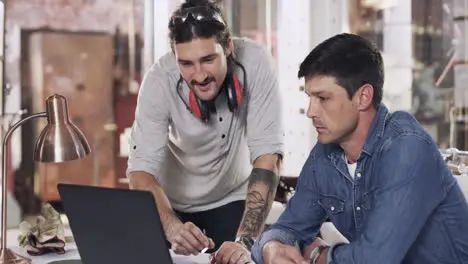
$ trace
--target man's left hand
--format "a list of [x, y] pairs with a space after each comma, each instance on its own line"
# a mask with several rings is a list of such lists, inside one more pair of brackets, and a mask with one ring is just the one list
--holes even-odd
[[232, 242], [224, 242], [219, 249], [215, 253], [211, 254], [210, 258], [211, 264], [242, 264], [253, 263], [250, 252], [242, 245], [240, 243]]
[[[321, 245], [327, 245], [328, 247], [328, 244], [320, 238], [316, 238], [313, 242], [305, 247], [303, 251], [303, 257], [308, 260], [309, 260], [311, 254], [313, 250], [317, 247]], [[325, 264], [326, 262], [326, 257], [328, 250], [328, 248], [327, 248], [323, 250], [319, 257], [317, 261], [318, 264]]]

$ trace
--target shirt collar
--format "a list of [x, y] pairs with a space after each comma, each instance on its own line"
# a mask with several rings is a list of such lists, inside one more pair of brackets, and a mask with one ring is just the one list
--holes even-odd
[[[384, 104], [380, 104], [377, 109], [377, 111], [370, 128], [365, 142], [362, 149], [361, 154], [359, 158], [361, 158], [363, 152], [364, 153], [370, 156], [374, 153], [378, 146], [379, 142], [383, 135], [386, 123], [391, 114], [387, 108]], [[329, 144], [324, 146], [326, 154], [330, 158], [334, 160], [338, 159], [343, 154], [343, 150], [341, 148], [338, 144]]]

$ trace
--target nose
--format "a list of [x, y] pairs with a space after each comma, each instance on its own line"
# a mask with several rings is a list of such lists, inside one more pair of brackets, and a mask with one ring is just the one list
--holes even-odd
[[207, 77], [208, 76], [206, 72], [203, 68], [201, 64], [200, 63], [196, 63], [194, 66], [193, 78], [192, 79], [199, 83], [204, 81]]
[[312, 119], [318, 116], [320, 110], [319, 103], [320, 105], [318, 98], [314, 97], [315, 96], [310, 96], [308, 109], [307, 112], [307, 117], [311, 118]]

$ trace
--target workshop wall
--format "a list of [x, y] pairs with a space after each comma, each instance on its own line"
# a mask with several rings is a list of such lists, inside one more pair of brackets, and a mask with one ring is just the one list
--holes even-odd
[[12, 26], [19, 26], [23, 28], [30, 28], [49, 27], [55, 29], [77, 30], [114, 32], [117, 26], [124, 32], [128, 31], [129, 18], [131, 15], [131, 6], [133, 2], [133, 14], [135, 18], [135, 29], [140, 32], [143, 30], [143, 0], [40, 0], [16, 0], [12, 1], [8, 1], [7, 12], [7, 25]]
[[[103, 32], [114, 34], [118, 28], [123, 36], [129, 32], [130, 19], [134, 21], [135, 34], [141, 34], [143, 27], [144, 0], [7, 0], [6, 21], [6, 79], [9, 88], [5, 95], [5, 113], [17, 113], [22, 107], [22, 77], [21, 66], [22, 42], [22, 31], [27, 30], [46, 28], [62, 31], [93, 32]], [[21, 206], [24, 211], [32, 211], [29, 207], [32, 180], [30, 170], [23, 170], [24, 156], [30, 153], [21, 153], [25, 146], [22, 146], [22, 128], [19, 128], [12, 137], [10, 146], [11, 158], [8, 163], [9, 190], [15, 192], [15, 196], [22, 197]]]

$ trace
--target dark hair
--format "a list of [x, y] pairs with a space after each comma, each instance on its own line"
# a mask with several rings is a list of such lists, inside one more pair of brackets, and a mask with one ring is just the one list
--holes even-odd
[[224, 23], [220, 23], [215, 20], [197, 20], [190, 16], [182, 23], [176, 24], [169, 24], [169, 36], [171, 43], [171, 47], [174, 44], [188, 42], [196, 38], [210, 38], [214, 36], [218, 42], [222, 45], [223, 48], [226, 48], [231, 38], [230, 30], [226, 22], [226, 19], [217, 3], [207, 0], [187, 0], [171, 15], [171, 21], [175, 15], [179, 14], [185, 10], [191, 8], [200, 7], [204, 7], [224, 21]]
[[317, 76], [329, 76], [334, 77], [339, 85], [345, 88], [350, 98], [352, 97], [361, 86], [367, 83], [373, 86], [374, 92], [372, 104], [376, 107], [381, 103], [382, 99], [384, 78], [383, 63], [382, 57], [378, 49], [371, 43], [365, 39], [357, 35], [343, 33], [330, 38], [321, 43], [313, 49], [301, 64], [298, 74], [299, 78], [309, 78]]

